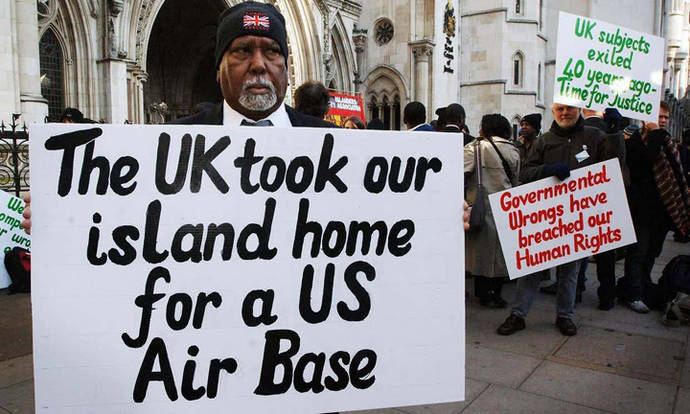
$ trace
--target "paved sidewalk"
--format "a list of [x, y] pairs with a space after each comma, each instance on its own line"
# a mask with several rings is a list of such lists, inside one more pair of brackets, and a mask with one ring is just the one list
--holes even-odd
[[[690, 413], [690, 351], [688, 347], [690, 329], [686, 326], [666, 327], [659, 322], [659, 311], [640, 316], [620, 304], [609, 312], [597, 311], [595, 264], [590, 264], [588, 271], [588, 283], [583, 300], [576, 310], [579, 333], [573, 337], [563, 337], [554, 326], [555, 312], [555, 297], [539, 294], [527, 321], [527, 329], [506, 338], [493, 332], [508, 314], [508, 310], [485, 310], [473, 298], [467, 303], [467, 381], [465, 402], [357, 412], [361, 414], [388, 414], [525, 413], [658, 413], [679, 414]], [[5, 290], [0, 290], [0, 413], [33, 413], [33, 391], [30, 304], [28, 295], [7, 296]], [[656, 279], [667, 262], [677, 254], [690, 254], [690, 244], [678, 244], [669, 239], [654, 269]], [[513, 296], [514, 284], [507, 287], [504, 296], [509, 299]], [[622, 260], [618, 264], [617, 274], [622, 276]]]

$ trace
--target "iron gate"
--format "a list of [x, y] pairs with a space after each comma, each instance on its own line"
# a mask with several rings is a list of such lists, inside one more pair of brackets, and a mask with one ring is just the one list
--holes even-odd
[[28, 132], [25, 122], [20, 129], [18, 122], [21, 114], [13, 114], [11, 125], [5, 126], [4, 121], [0, 122], [0, 190], [14, 193], [15, 196], [19, 197], [21, 192], [29, 191], [29, 179]]

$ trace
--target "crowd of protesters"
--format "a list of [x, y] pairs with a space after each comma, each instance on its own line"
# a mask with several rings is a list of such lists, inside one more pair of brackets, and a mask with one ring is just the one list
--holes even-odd
[[[669, 120], [669, 106], [661, 101], [658, 123], [642, 123], [641, 127], [624, 118], [614, 108], [599, 112], [558, 104], [552, 106], [554, 120], [548, 130], [542, 131], [542, 114], [528, 114], [521, 119], [517, 137], [513, 138], [510, 122], [500, 114], [487, 114], [482, 117], [477, 137], [472, 136], [466, 123], [466, 113], [462, 105], [454, 103], [434, 111], [438, 118], [428, 121], [426, 108], [421, 102], [411, 102], [404, 107], [403, 121], [408, 131], [427, 131], [463, 133], [465, 198], [471, 206], [480, 196], [487, 207], [490, 194], [551, 176], [563, 180], [569, 177], [571, 170], [615, 158], [619, 160], [622, 170], [637, 242], [625, 248], [599, 253], [592, 258], [596, 265], [598, 309], [604, 311], [612, 309], [617, 301], [642, 314], [661, 306], [653, 296], [654, 288], [651, 273], [655, 260], [661, 252], [668, 233], [673, 230], [675, 241], [687, 243], [690, 239], [690, 129], [677, 141], [666, 130]], [[509, 335], [525, 328], [525, 321], [537, 291], [556, 296], [556, 325], [562, 334], [570, 336], [578, 332], [573, 320], [575, 304], [581, 302], [586, 283], [585, 272], [590, 262], [588, 258], [519, 278], [513, 298], [503, 298], [502, 287], [508, 280], [508, 274], [492, 212], [488, 209], [480, 230], [466, 232], [465, 273], [473, 279], [474, 295], [482, 306], [492, 308], [512, 307], [509, 316], [496, 330], [500, 335]], [[295, 108], [299, 113], [323, 119], [329, 110], [329, 92], [321, 83], [310, 81], [297, 88], [295, 95]], [[371, 119], [367, 124], [358, 116], [344, 118], [341, 126], [348, 129], [384, 129], [381, 119]], [[86, 123], [93, 122], [76, 109], [68, 107], [61, 118], [62, 122]], [[616, 275], [616, 261], [625, 259], [623, 273]], [[577, 158], [583, 151], [587, 154], [585, 159]], [[555, 273], [555, 282], [546, 282]]]
[[[482, 117], [477, 138], [471, 135], [465, 122], [466, 114], [462, 105], [455, 103], [435, 111], [437, 119], [427, 120], [425, 106], [419, 102], [411, 102], [403, 110], [403, 121], [408, 131], [429, 131], [463, 133], [465, 188], [465, 198], [471, 206], [481, 197], [486, 206], [490, 194], [551, 176], [563, 180], [568, 178], [572, 170], [610, 159], [618, 159], [622, 170], [632, 218], [638, 242], [624, 249], [612, 250], [595, 255], [591, 260], [596, 263], [598, 310], [607, 311], [614, 307], [617, 300], [637, 312], [645, 313], [660, 306], [651, 296], [653, 284], [650, 272], [669, 231], [674, 231], [675, 241], [687, 242], [690, 231], [690, 192], [687, 187], [690, 176], [690, 130], [677, 142], [665, 129], [669, 121], [669, 107], [661, 101], [658, 123], [633, 124], [613, 108], [600, 112], [559, 104], [552, 106], [554, 120], [547, 130], [542, 131], [542, 114], [528, 114], [521, 119], [517, 138], [513, 138], [510, 123], [501, 114], [487, 114]], [[483, 226], [479, 230], [466, 232], [466, 273], [473, 279], [474, 295], [482, 306], [493, 308], [512, 307], [509, 316], [496, 330], [500, 335], [509, 335], [525, 328], [525, 321], [537, 291], [556, 295], [556, 313], [555, 324], [562, 334], [569, 336], [578, 334], [574, 321], [574, 306], [582, 301], [582, 293], [585, 289], [585, 274], [590, 258], [565, 264], [518, 279], [514, 297], [510, 303], [502, 296], [502, 286], [509, 278], [492, 212], [487, 208]], [[365, 125], [359, 117], [345, 119], [344, 128], [364, 129]], [[382, 121], [373, 118], [367, 128], [382, 129]], [[625, 260], [624, 273], [616, 275], [617, 260]], [[557, 279], [551, 283], [544, 283], [553, 273]]]
[[[427, 120], [427, 110], [421, 102], [411, 102], [404, 108], [403, 121], [408, 131], [429, 131], [463, 133], [465, 188], [465, 198], [470, 205], [479, 201], [488, 206], [488, 195], [516, 186], [552, 176], [562, 180], [568, 178], [571, 170], [611, 159], [618, 159], [623, 173], [632, 218], [638, 242], [624, 249], [612, 250], [595, 255], [592, 259], [596, 264], [598, 310], [607, 311], [614, 307], [617, 299], [637, 312], [645, 313], [660, 306], [654, 301], [651, 271], [669, 231], [674, 231], [675, 241], [687, 242], [690, 231], [690, 193], [688, 186], [690, 167], [690, 130], [678, 142], [665, 130], [669, 121], [669, 107], [661, 101], [658, 123], [643, 123], [641, 127], [622, 117], [618, 111], [611, 108], [601, 112], [557, 104], [552, 107], [554, 120], [547, 130], [542, 131], [542, 114], [529, 114], [521, 119], [518, 137], [514, 139], [508, 119], [499, 114], [483, 115], [477, 138], [471, 135], [465, 122], [466, 114], [462, 105], [455, 103], [435, 111], [437, 119]], [[525, 321], [537, 291], [556, 295], [556, 325], [562, 334], [570, 336], [578, 333], [574, 321], [574, 306], [582, 301], [582, 293], [585, 289], [585, 274], [590, 257], [519, 278], [511, 304], [502, 296], [502, 286], [509, 278], [497, 231], [490, 209], [486, 209], [483, 226], [477, 231], [466, 232], [466, 272], [473, 278], [474, 295], [482, 306], [493, 308], [512, 307], [509, 316], [497, 329], [498, 334], [509, 335], [525, 328]], [[343, 127], [361, 129], [366, 127], [360, 118], [349, 118]], [[625, 259], [624, 273], [616, 275], [616, 261]], [[373, 118], [367, 128], [382, 129], [382, 121]], [[327, 92], [323, 87], [322, 92], [314, 94], [314, 103]], [[557, 279], [552, 283], [542, 283], [553, 273]]]
[[[623, 118], [614, 108], [601, 113], [560, 104], [552, 105], [553, 123], [542, 133], [541, 114], [530, 114], [521, 119], [518, 137], [513, 137], [510, 122], [500, 114], [484, 114], [476, 137], [472, 136], [466, 122], [466, 112], [462, 105], [454, 103], [435, 111], [437, 119], [427, 120], [427, 109], [421, 102], [411, 102], [404, 107], [403, 122], [409, 131], [432, 131], [461, 134], [464, 154], [465, 196], [468, 203], [488, 205], [488, 195], [551, 176], [565, 181], [573, 170], [611, 159], [618, 159], [622, 169], [637, 242], [621, 252], [614, 250], [594, 255], [598, 283], [598, 310], [609, 311], [617, 302], [626, 304], [634, 311], [644, 313], [658, 306], [653, 296], [652, 268], [663, 247], [667, 234], [673, 230], [675, 241], [688, 242], [690, 230], [690, 130], [681, 137], [671, 137], [667, 130], [670, 110], [665, 103], [661, 101], [658, 123], [644, 123], [640, 127]], [[295, 91], [295, 109], [283, 103], [288, 82], [287, 69], [288, 52], [284, 19], [274, 7], [258, 3], [246, 2], [228, 9], [220, 16], [216, 57], [219, 84], [224, 96], [224, 103], [203, 103], [197, 106], [191, 115], [174, 123], [299, 127], [335, 127], [323, 120], [329, 109], [329, 92], [320, 82], [307, 82]], [[556, 282], [540, 288], [542, 292], [556, 294], [556, 325], [562, 334], [570, 336], [577, 334], [577, 327], [573, 321], [575, 304], [580, 301], [585, 285], [585, 271], [590, 258], [560, 265], [551, 270], [519, 278], [511, 304], [502, 296], [502, 288], [508, 274], [494, 220], [488, 208], [481, 228], [466, 233], [465, 263], [467, 271], [474, 280], [474, 294], [482, 306], [497, 308], [512, 307], [509, 316], [497, 329], [498, 334], [509, 335], [525, 328], [525, 321], [539, 286], [555, 272]], [[269, 31], [254, 30], [241, 24], [242, 13], [249, 7], [261, 8], [273, 22]], [[348, 117], [341, 125], [349, 129], [385, 129], [381, 119], [372, 119], [365, 123], [360, 117]], [[59, 120], [69, 123], [93, 123], [75, 108], [67, 108]], [[616, 275], [616, 261], [625, 258], [624, 274]], [[30, 208], [26, 208], [23, 226], [30, 230]]]

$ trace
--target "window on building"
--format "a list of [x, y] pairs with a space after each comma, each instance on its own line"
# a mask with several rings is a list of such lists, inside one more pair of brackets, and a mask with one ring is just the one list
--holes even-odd
[[369, 108], [370, 118], [368, 119], [372, 119], [379, 118], [379, 112], [377, 100], [375, 96], [373, 96], [369, 98]]
[[522, 87], [523, 67], [523, 62], [524, 60], [522, 55], [518, 52], [513, 56], [512, 63], [512, 68], [513, 80], [512, 78], [513, 87]]
[[518, 14], [522, 14], [522, 1], [520, 0], [515, 0], [515, 13]]
[[518, 134], [519, 130], [519, 126], [521, 118], [521, 116], [517, 115], [513, 118], [512, 125], [512, 132], [513, 132], [512, 136], [513, 140], [517, 140], [519, 136]]
[[376, 22], [374, 28], [374, 32], [375, 40], [378, 45], [384, 45], [390, 42], [394, 35], [394, 27], [392, 21], [386, 18], [382, 18]]
[[382, 108], [383, 116], [384, 129], [387, 130], [393, 129], [391, 127], [391, 106], [389, 102], [387, 97], [384, 97], [383, 102]]
[[401, 120], [401, 107], [400, 100], [399, 96], [395, 96], [394, 100], [393, 109], [393, 130], [400, 130]]
[[389, 69], [380, 67], [370, 75], [374, 80], [366, 85], [367, 95], [368, 114], [372, 114], [367, 120], [379, 119], [386, 130], [400, 130], [402, 117], [401, 112], [401, 104], [406, 100], [402, 86], [402, 82], [398, 75]]
[[65, 104], [64, 100], [63, 55], [62, 49], [53, 30], [48, 29], [41, 38], [39, 44], [40, 68], [41, 93], [48, 101], [49, 119], [56, 120], [64, 110]]

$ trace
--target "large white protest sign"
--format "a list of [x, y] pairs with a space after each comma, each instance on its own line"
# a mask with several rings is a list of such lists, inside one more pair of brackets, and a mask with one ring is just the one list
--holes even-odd
[[554, 102], [597, 110], [603, 110], [609, 107], [617, 109], [623, 116], [646, 121], [657, 122], [662, 89], [665, 42], [663, 38], [590, 18], [560, 12], [558, 34], [554, 92]]
[[26, 234], [20, 226], [25, 205], [23, 200], [0, 190], [0, 289], [10, 286], [11, 280], [4, 263], [4, 257], [6, 253], [14, 247], [17, 246], [30, 250], [31, 246], [30, 236]]
[[628, 206], [619, 163], [617, 158], [572, 171], [570, 177], [564, 181], [551, 177], [490, 195], [489, 199], [510, 278], [513, 279], [562, 264], [634, 243], [636, 238]]
[[375, 132], [294, 128], [228, 128], [212, 126], [74, 126], [50, 124], [31, 128], [34, 352], [36, 409], [40, 413], [186, 413], [191, 412], [288, 413], [326, 412], [462, 400], [464, 396], [464, 296], [460, 142], [452, 134]]

